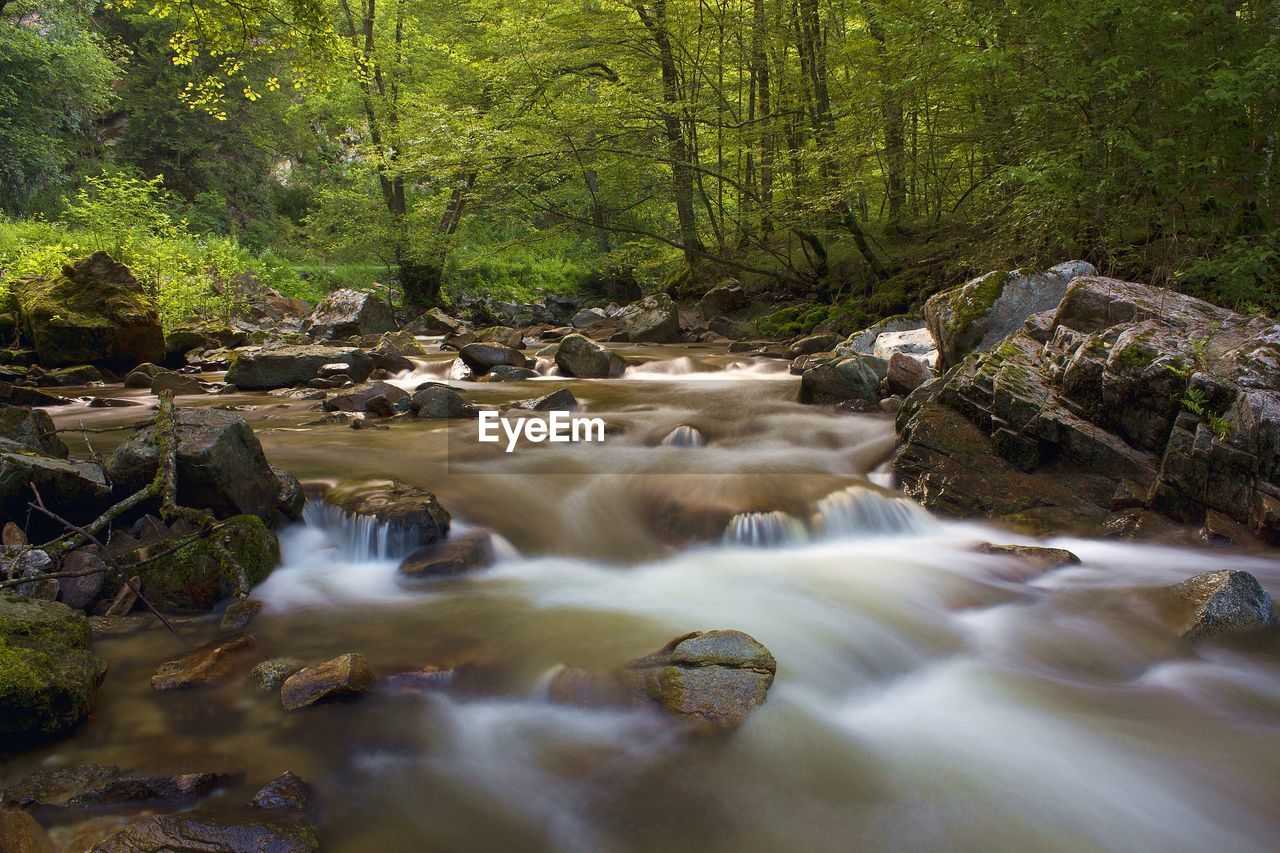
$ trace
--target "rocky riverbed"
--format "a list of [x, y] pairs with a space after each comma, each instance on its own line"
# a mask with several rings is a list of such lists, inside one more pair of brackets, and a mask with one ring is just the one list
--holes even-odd
[[[1271, 593], [1280, 590], [1276, 514], [1280, 335], [1273, 324], [1139, 285], [1112, 281], [1075, 262], [1049, 270], [993, 273], [868, 330], [781, 342], [737, 340], [744, 294], [724, 287], [683, 308], [661, 295], [627, 306], [478, 304], [464, 317], [435, 311], [406, 323], [371, 296], [341, 291], [313, 312], [268, 296], [232, 327], [112, 340], [111, 360], [78, 365], [77, 333], [33, 310], [30, 352], [8, 355], [0, 416], [6, 588], [0, 592], [0, 733], [5, 739], [0, 848], [127, 850], [205, 844], [220, 849], [747, 849], [811, 848], [1270, 849], [1278, 826], [1267, 792], [1280, 764], [1280, 634]], [[514, 453], [475, 440], [482, 411], [543, 420], [560, 411], [602, 418], [605, 441], [526, 444]], [[99, 259], [67, 275], [128, 291], [127, 273]]]

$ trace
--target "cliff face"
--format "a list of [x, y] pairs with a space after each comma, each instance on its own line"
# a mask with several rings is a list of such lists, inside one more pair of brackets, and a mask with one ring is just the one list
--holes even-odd
[[1126, 532], [1160, 521], [1156, 513], [1183, 524], [1239, 525], [1271, 542], [1280, 541], [1280, 326], [1268, 319], [1247, 317], [1190, 297], [1147, 286], [1098, 277], [1075, 278], [1055, 309], [1030, 316], [1023, 327], [989, 350], [973, 354], [911, 395], [897, 417], [902, 442], [894, 461], [907, 492], [930, 507], [955, 515], [999, 517], [1031, 528]]

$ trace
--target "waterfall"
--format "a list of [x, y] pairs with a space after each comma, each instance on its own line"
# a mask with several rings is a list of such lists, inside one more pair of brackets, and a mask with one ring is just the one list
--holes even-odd
[[888, 496], [863, 486], [854, 486], [829, 495], [818, 503], [814, 526], [829, 538], [913, 535], [930, 532], [938, 526], [928, 512], [908, 498]]
[[304, 509], [303, 518], [306, 525], [323, 533], [335, 546], [341, 558], [353, 562], [400, 560], [418, 546], [417, 531], [381, 521], [374, 516], [350, 514], [331, 504], [315, 500], [308, 500]]
[[724, 538], [725, 544], [746, 545], [756, 547], [776, 547], [797, 544], [807, 541], [808, 535], [803, 523], [795, 517], [787, 513], [779, 511], [741, 513], [733, 517], [728, 526]]
[[681, 425], [677, 427], [662, 440], [661, 445], [685, 448], [697, 448], [703, 446], [705, 441], [701, 432], [695, 428], [687, 425]]

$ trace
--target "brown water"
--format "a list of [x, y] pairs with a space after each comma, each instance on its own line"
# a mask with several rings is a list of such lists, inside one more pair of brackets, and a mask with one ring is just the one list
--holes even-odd
[[[1252, 556], [1113, 542], [1061, 540], [1084, 564], [1029, 578], [1013, 563], [967, 550], [979, 540], [1030, 541], [977, 525], [938, 522], [878, 488], [894, 436], [889, 419], [795, 405], [796, 381], [776, 362], [748, 362], [700, 348], [651, 347], [628, 354], [650, 362], [613, 381], [544, 380], [462, 386], [463, 395], [495, 405], [567, 387], [614, 427], [604, 445], [526, 445], [512, 454], [473, 442], [475, 423], [395, 423], [388, 431], [299, 426], [317, 416], [309, 404], [260, 394], [202, 399], [205, 404], [243, 403], [272, 461], [306, 479], [399, 478], [434, 490], [459, 522], [492, 528], [508, 542], [498, 565], [473, 577], [425, 586], [400, 583], [393, 558], [353, 541], [358, 530], [310, 507], [311, 523], [283, 533], [284, 564], [256, 594], [268, 607], [250, 628], [269, 653], [318, 661], [349, 650], [364, 653], [382, 677], [429, 666], [466, 666], [450, 681], [427, 687], [390, 678], [361, 702], [284, 715], [274, 699], [238, 684], [154, 694], [148, 679], [158, 662], [214, 635], [215, 619], [184, 627], [180, 641], [158, 629], [97, 643], [111, 667], [94, 718], [72, 739], [11, 761], [0, 772], [1, 784], [39, 767], [100, 760], [151, 770], [238, 769], [246, 781], [224, 796], [234, 801], [286, 769], [318, 788], [323, 846], [336, 851], [499, 850], [1274, 850], [1280, 823], [1280, 650], [1273, 641], [1183, 648], [1118, 592], [1135, 585], [1173, 582], [1227, 565], [1253, 571], [1273, 593], [1280, 592], [1280, 563], [1273, 554]], [[542, 699], [545, 676], [560, 663], [605, 671], [691, 630], [743, 629], [772, 649], [780, 668], [767, 702], [739, 732], [722, 740], [689, 741], [648, 713], [556, 707]], [[740, 534], [785, 536], [780, 547], [762, 548], [718, 541], [733, 513], [773, 511], [789, 516], [739, 519]], [[131, 423], [144, 409], [57, 411], [59, 425]], [[681, 424], [697, 427], [707, 442], [699, 448], [664, 447], [661, 440]], [[441, 361], [398, 381], [409, 386], [448, 369]], [[90, 435], [105, 454], [125, 433]]]

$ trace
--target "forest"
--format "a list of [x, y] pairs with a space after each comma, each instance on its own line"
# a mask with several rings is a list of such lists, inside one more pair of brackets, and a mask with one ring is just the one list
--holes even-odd
[[743, 282], [762, 298], [762, 331], [853, 330], [876, 319], [916, 309], [929, 294], [985, 270], [1085, 258], [1106, 274], [1173, 288], [1246, 312], [1273, 312], [1280, 303], [1276, 139], [1280, 116], [1280, 10], [1275, 2], [1040, 0], [554, 0], [518, 4], [478, 0], [0, 0], [0, 284], [59, 264], [82, 247], [109, 248], [140, 268], [173, 319], [217, 299], [217, 281], [248, 271], [285, 293], [315, 300], [335, 286], [385, 287], [406, 304], [427, 307], [467, 294], [527, 300], [552, 291], [613, 298], [657, 290], [692, 299], [723, 281]]

